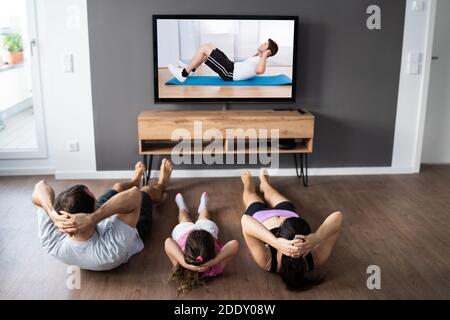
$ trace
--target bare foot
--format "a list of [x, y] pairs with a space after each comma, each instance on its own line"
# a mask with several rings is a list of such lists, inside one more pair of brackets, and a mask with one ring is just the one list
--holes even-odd
[[143, 164], [144, 163], [140, 161], [135, 164], [135, 170], [133, 176], [131, 180], [132, 184], [138, 187], [140, 186], [142, 177], [145, 170], [145, 165]]
[[262, 168], [260, 171], [259, 177], [260, 181], [260, 186], [259, 188], [261, 193], [264, 193], [264, 191], [269, 184], [269, 176], [268, 172], [266, 168]]
[[249, 171], [245, 171], [241, 176], [241, 179], [244, 186], [244, 189], [251, 190], [249, 191], [254, 191], [254, 187], [252, 179], [252, 176], [250, 172]]
[[161, 163], [159, 179], [158, 180], [158, 184], [163, 186], [164, 188], [167, 187], [169, 181], [171, 176], [173, 166], [172, 165], [171, 161], [165, 158], [164, 158]]

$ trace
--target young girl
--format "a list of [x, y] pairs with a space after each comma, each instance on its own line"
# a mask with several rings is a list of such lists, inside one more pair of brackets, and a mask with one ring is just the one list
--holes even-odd
[[179, 223], [172, 231], [172, 238], [168, 238], [165, 243], [165, 250], [174, 267], [170, 275], [170, 279], [176, 283], [178, 293], [186, 292], [201, 285], [205, 279], [214, 277], [222, 273], [226, 265], [236, 254], [238, 250], [238, 243], [235, 239], [222, 246], [218, 239], [219, 228], [210, 218], [210, 214], [207, 209], [209, 197], [205, 191], [200, 198], [200, 204], [198, 210], [199, 217], [194, 224], [190, 218], [188, 210], [181, 192], [176, 195], [175, 200], [179, 209], [179, 213], [178, 217]]

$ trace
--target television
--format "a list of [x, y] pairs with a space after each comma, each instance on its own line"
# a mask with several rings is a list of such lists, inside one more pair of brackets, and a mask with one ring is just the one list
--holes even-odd
[[154, 89], [155, 103], [170, 102], [215, 102], [220, 103], [243, 102], [295, 102], [297, 41], [298, 17], [294, 16], [181, 15], [153, 15]]

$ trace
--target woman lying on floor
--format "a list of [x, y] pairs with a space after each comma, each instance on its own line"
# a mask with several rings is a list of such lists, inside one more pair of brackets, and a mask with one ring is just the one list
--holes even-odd
[[309, 285], [317, 284], [322, 280], [316, 277], [310, 277], [311, 271], [321, 266], [328, 260], [340, 232], [343, 216], [341, 212], [335, 212], [328, 216], [316, 232], [312, 233], [309, 224], [297, 214], [293, 204], [270, 185], [266, 171], [262, 170], [260, 176], [260, 190], [264, 197], [263, 201], [255, 191], [250, 172], [246, 172], [241, 176], [244, 187], [243, 200], [247, 209], [242, 218], [243, 234], [248, 247], [257, 265], [267, 271], [279, 274], [289, 290], [296, 290], [301, 289]]

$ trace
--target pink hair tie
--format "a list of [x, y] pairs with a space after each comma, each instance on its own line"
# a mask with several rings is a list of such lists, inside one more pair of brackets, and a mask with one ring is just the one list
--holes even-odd
[[196, 258], [196, 262], [197, 261], [201, 263], [203, 263], [203, 257], [201, 256], [199, 256]]

